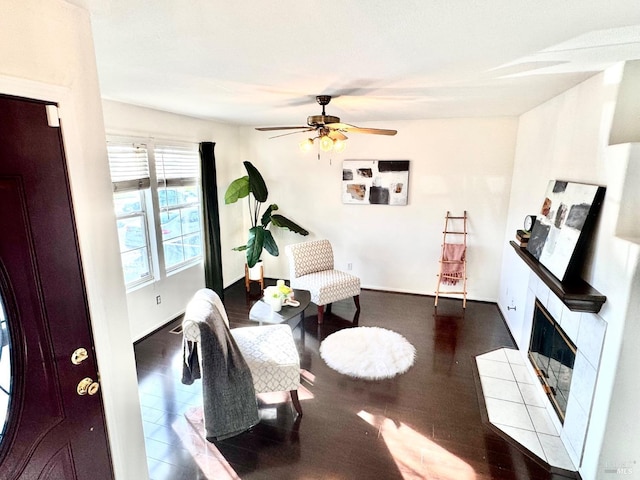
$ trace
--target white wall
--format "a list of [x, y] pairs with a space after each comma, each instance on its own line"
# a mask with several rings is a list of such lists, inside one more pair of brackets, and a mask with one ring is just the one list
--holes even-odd
[[[617, 365], [610, 367], [609, 374], [616, 377], [606, 385], [611, 388], [610, 397], [603, 394], [599, 395], [596, 399], [603, 407], [610, 398], [609, 413], [605, 423], [603, 418], [597, 418], [597, 433], [603, 431], [602, 446], [597, 467], [599, 473], [606, 469], [625, 469], [625, 478], [640, 479], [640, 440], [637, 434], [640, 429], [640, 416], [638, 412], [638, 398], [640, 398], [640, 382], [638, 382], [638, 368], [640, 364], [640, 350], [636, 344], [640, 334], [640, 276], [639, 262], [640, 254], [640, 241], [638, 215], [638, 185], [640, 185], [640, 143], [610, 148], [621, 158], [621, 168], [627, 167], [623, 179], [619, 182], [621, 195], [620, 211], [616, 231], [619, 239], [612, 245], [617, 261], [613, 264], [620, 269], [611, 273], [615, 275], [623, 269], [629, 281], [622, 291], [627, 294], [629, 300], [627, 309], [624, 313], [624, 325], [618, 328], [623, 329], [614, 340], [619, 340], [619, 357]], [[628, 228], [630, 221], [630, 217], [634, 219], [635, 228], [631, 233]], [[630, 202], [637, 207], [632, 211], [625, 209]], [[636, 122], [637, 135], [640, 131], [640, 123]], [[616, 352], [613, 348], [608, 351]], [[636, 84], [640, 79], [636, 77]], [[623, 248], [628, 244], [630, 248]]]
[[640, 93], [638, 90], [637, 83], [640, 76], [640, 60], [631, 61], [625, 62], [624, 72], [619, 91], [619, 102], [617, 102], [610, 135], [610, 145], [635, 142], [640, 142], [640, 126], [638, 123], [638, 114], [640, 111]]
[[[216, 143], [215, 150], [220, 208], [221, 235], [224, 285], [227, 286], [237, 280], [243, 268], [231, 248], [237, 245], [241, 229], [235, 220], [235, 208], [224, 208], [224, 192], [230, 179], [240, 175], [242, 165], [238, 166], [239, 133], [237, 127], [213, 122], [105, 100], [103, 104], [105, 126], [107, 135], [129, 136], [162, 140], [198, 143], [205, 141], [212, 141]], [[168, 276], [163, 272], [159, 272], [153, 281], [127, 293], [127, 300], [132, 338], [138, 340], [184, 312], [185, 305], [197, 289], [204, 287], [204, 271], [202, 262], [197, 265], [175, 272]], [[161, 295], [162, 303], [158, 305], [155, 300], [157, 295]]]
[[[241, 160], [250, 160], [264, 175], [270, 194], [268, 203], [278, 203], [282, 213], [311, 231], [308, 238], [280, 230], [275, 235], [282, 253], [278, 259], [264, 254], [265, 275], [269, 277], [288, 278], [288, 266], [284, 250], [285, 244], [325, 237], [332, 241], [337, 268], [346, 270], [348, 262], [353, 264], [353, 273], [361, 277], [363, 287], [433, 295], [436, 286], [446, 210], [459, 215], [466, 209], [469, 215], [468, 256], [468, 292], [471, 299], [496, 301], [503, 235], [510, 190], [517, 118], [491, 118], [487, 119], [452, 119], [371, 123], [361, 126], [395, 128], [399, 133], [393, 137], [357, 134], [349, 135], [347, 150], [339, 155], [309, 153], [301, 153], [298, 146], [305, 134], [287, 136], [269, 140], [269, 134], [245, 128], [246, 146], [241, 152]], [[341, 204], [342, 159], [410, 160], [408, 206], [352, 205]]]
[[116, 479], [148, 479], [132, 342], [129, 334], [124, 283], [119, 260], [118, 243], [112, 200], [100, 99], [90, 23], [87, 12], [60, 0], [4, 0], [0, 22], [0, 93], [50, 100], [59, 102], [62, 127], [84, 272], [106, 415]]
[[[512, 248], [508, 244], [526, 214], [535, 214], [541, 207], [547, 183], [550, 179], [562, 179], [608, 186], [584, 278], [608, 298], [599, 316], [607, 322], [607, 329], [580, 472], [585, 480], [603, 478], [603, 464], [636, 458], [618, 458], [620, 452], [640, 452], [640, 439], [635, 431], [617, 429], [621, 436], [608, 435], [606, 450], [600, 455], [608, 425], [625, 423], [638, 397], [616, 396], [617, 411], [610, 410], [611, 399], [614, 394], [614, 384], [636, 384], [637, 367], [618, 362], [627, 320], [638, 322], [629, 315], [638, 309], [629, 308], [629, 300], [639, 294], [636, 276], [638, 261], [638, 244], [615, 236], [629, 159], [629, 146], [608, 147], [608, 141], [622, 68], [616, 67], [596, 76], [525, 114], [520, 117], [511, 195], [504, 238], [505, 258], [515, 258], [506, 251]], [[512, 267], [508, 260], [502, 265], [500, 307], [506, 317], [505, 293], [514, 278], [509, 274]]]
[[[269, 203], [278, 203], [282, 213], [308, 229], [312, 235], [304, 237], [279, 229], [273, 230], [282, 253], [276, 258], [264, 253], [265, 275], [272, 278], [288, 278], [288, 266], [284, 252], [284, 245], [314, 238], [330, 238], [334, 245], [337, 267], [345, 269], [352, 262], [354, 273], [360, 276], [365, 287], [433, 295], [436, 284], [444, 218], [447, 209], [457, 213], [469, 211], [468, 298], [496, 301], [502, 236], [507, 208], [517, 122], [514, 118], [437, 120], [393, 123], [400, 132], [394, 138], [352, 134], [347, 152], [331, 159], [325, 153], [319, 162], [315, 153], [305, 154], [299, 152], [297, 135], [268, 141], [268, 135], [250, 128], [231, 126], [105, 100], [103, 106], [107, 135], [122, 135], [195, 142], [215, 140], [221, 224], [224, 285], [229, 285], [244, 276], [244, 254], [232, 251], [233, 247], [246, 243], [248, 218], [245, 201], [226, 206], [223, 199], [228, 183], [246, 173], [241, 161], [249, 160], [260, 169], [270, 189]], [[409, 206], [403, 207], [342, 205], [340, 195], [343, 159], [409, 159], [411, 163], [409, 186]], [[129, 292], [127, 296], [132, 338], [139, 339], [179, 315], [195, 289], [204, 286], [202, 265], [197, 265]], [[162, 304], [156, 305], [156, 295], [162, 295]]]

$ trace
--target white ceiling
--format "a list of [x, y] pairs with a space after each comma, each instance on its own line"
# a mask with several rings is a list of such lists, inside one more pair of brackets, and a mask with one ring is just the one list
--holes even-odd
[[338, 95], [327, 108], [327, 113], [353, 124], [371, 121], [386, 122], [393, 129], [393, 121], [445, 117], [519, 115], [618, 61], [640, 58], [640, 0], [353, 0], [314, 2], [303, 0], [67, 0], [90, 9], [101, 89], [104, 98], [199, 117], [249, 126], [305, 125], [307, 116], [321, 113], [314, 97], [318, 94]]

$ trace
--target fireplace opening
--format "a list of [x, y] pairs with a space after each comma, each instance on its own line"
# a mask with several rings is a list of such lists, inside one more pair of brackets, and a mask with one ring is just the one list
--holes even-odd
[[575, 359], [576, 347], [567, 336], [560, 326], [553, 318], [541, 303], [536, 299], [535, 303], [532, 332], [529, 350], [529, 358], [535, 369], [545, 391], [563, 424], [565, 416]]

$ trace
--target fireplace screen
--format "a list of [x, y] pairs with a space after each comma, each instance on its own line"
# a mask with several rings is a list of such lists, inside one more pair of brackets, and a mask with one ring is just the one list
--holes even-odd
[[571, 382], [575, 358], [576, 348], [545, 308], [536, 299], [534, 313], [532, 332], [529, 353], [529, 357], [537, 373], [545, 391], [549, 397], [562, 422], [564, 420]]

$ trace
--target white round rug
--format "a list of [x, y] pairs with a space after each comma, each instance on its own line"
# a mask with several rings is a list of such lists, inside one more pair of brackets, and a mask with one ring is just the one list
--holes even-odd
[[393, 331], [377, 327], [354, 327], [341, 330], [330, 335], [322, 342], [319, 349], [321, 357], [329, 367], [345, 375], [370, 380], [374, 380], [390, 378], [407, 371], [414, 363], [416, 351], [413, 345], [406, 340], [403, 336]]

